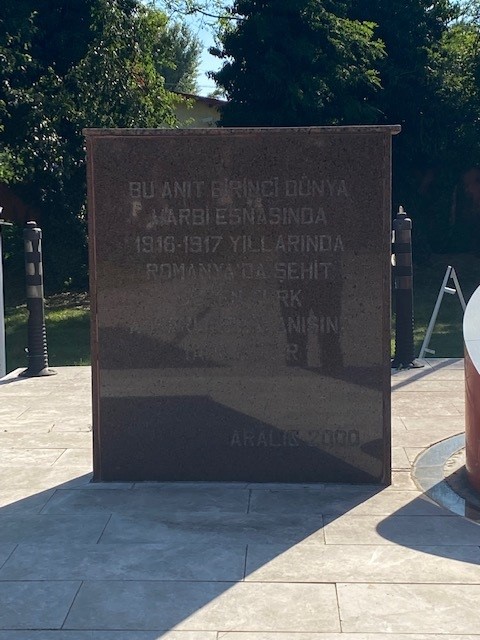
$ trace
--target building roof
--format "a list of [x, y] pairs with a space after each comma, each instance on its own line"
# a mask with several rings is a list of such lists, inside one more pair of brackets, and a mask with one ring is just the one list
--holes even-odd
[[201, 96], [193, 94], [183, 92], [175, 91], [176, 94], [191, 100], [194, 100], [205, 104], [210, 107], [215, 107], [219, 108], [226, 104], [226, 100], [211, 97]]

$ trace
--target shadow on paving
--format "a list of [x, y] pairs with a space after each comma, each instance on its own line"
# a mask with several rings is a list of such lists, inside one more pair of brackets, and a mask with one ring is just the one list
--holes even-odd
[[[376, 530], [379, 535], [387, 541], [406, 547], [442, 557], [468, 562], [472, 561], [469, 556], [462, 558], [459, 554], [459, 547], [473, 547], [475, 555], [480, 545], [480, 527], [477, 523], [480, 519], [480, 512], [473, 507], [465, 509], [461, 515], [432, 502], [432, 510], [430, 515], [413, 515], [413, 508], [421, 498], [417, 498], [378, 523]], [[443, 482], [429, 489], [429, 492], [443, 493]]]
[[[455, 571], [460, 563], [479, 566], [480, 528], [421, 497], [407, 501], [403, 491], [374, 486], [334, 485], [257, 485], [208, 483], [92, 484], [88, 474], [37, 493], [0, 509], [0, 628], [0, 640], [148, 640], [166, 637], [169, 629], [199, 631], [205, 640], [216, 639], [216, 630], [295, 632], [311, 624], [310, 631], [336, 632], [335, 582], [403, 582], [425, 580], [424, 555], [455, 560]], [[372, 564], [379, 553], [400, 558], [400, 573], [397, 579], [383, 563]], [[421, 552], [415, 557], [394, 545]], [[404, 504], [388, 517], [396, 503]], [[279, 587], [286, 598], [276, 598]]]
[[480, 530], [477, 525], [446, 510], [410, 489], [389, 489], [376, 485], [298, 485], [230, 483], [91, 483], [87, 474], [59, 484], [54, 467], [39, 465], [32, 469], [31, 480], [46, 488], [19, 500], [12, 493], [29, 487], [29, 475], [8, 479], [9, 488], [1, 488], [5, 500], [11, 490], [11, 503], [0, 510], [0, 640], [182, 640], [182, 636], [169, 635], [169, 630], [192, 631], [184, 640], [217, 640], [217, 631], [230, 631], [335, 633], [341, 632], [335, 584], [404, 583], [478, 584]]
[[[392, 392], [398, 390], [411, 384], [424, 379], [428, 379], [428, 376], [443, 369], [450, 367], [451, 370], [452, 361], [457, 362], [463, 362], [463, 359], [449, 359], [448, 361], [437, 363], [431, 366], [427, 364], [424, 367], [417, 370], [413, 369], [414, 373], [410, 376], [392, 384], [391, 388]], [[405, 372], [405, 369], [401, 369], [397, 371], [392, 371], [392, 378], [395, 382], [395, 377]]]
[[[233, 612], [232, 630], [245, 623], [243, 617], [253, 605], [269, 608], [268, 586], [245, 583], [245, 576], [258, 568], [254, 559], [247, 570], [249, 546], [261, 553], [263, 565], [306, 539], [324, 546], [322, 496], [328, 489], [322, 484], [298, 491], [298, 487], [247, 490], [245, 483], [225, 485], [219, 483], [135, 485], [116, 483], [91, 483], [87, 474], [15, 502], [0, 509], [0, 629], [29, 629], [29, 640], [36, 639], [35, 629], [62, 629], [37, 636], [43, 640], [77, 640], [93, 629], [95, 639], [136, 640], [156, 639], [169, 629], [208, 631], [225, 626], [226, 619], [215, 621], [218, 601]], [[346, 501], [329, 494], [329, 503], [338, 516], [382, 490], [375, 486], [351, 493]], [[291, 631], [318, 597], [310, 593], [309, 600], [301, 604], [292, 602], [286, 615], [298, 611], [291, 623]], [[333, 592], [327, 596], [329, 611], [334, 604]], [[13, 631], [8, 631], [8, 640], [16, 640]], [[195, 623], [188, 622], [195, 613]], [[116, 630], [130, 630], [123, 635]], [[201, 611], [210, 607], [206, 616]]]

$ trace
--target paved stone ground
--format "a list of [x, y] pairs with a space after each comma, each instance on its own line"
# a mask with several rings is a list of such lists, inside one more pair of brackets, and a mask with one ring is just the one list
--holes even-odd
[[393, 375], [393, 484], [390, 488], [329, 485], [165, 484], [90, 484], [91, 459], [90, 370], [82, 367], [59, 368], [57, 377], [25, 380], [14, 377], [0, 382], [0, 640], [357, 640], [480, 640], [480, 527], [425, 498], [411, 477], [411, 462], [430, 445], [463, 431], [463, 360], [430, 360], [424, 369], [398, 372]]

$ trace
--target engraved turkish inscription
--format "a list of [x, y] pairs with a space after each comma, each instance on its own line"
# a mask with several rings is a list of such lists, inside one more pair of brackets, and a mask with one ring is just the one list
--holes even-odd
[[[123, 186], [130, 201], [126, 223], [136, 230], [126, 241], [127, 248], [144, 267], [144, 277], [149, 281], [222, 280], [225, 284], [215, 302], [217, 306], [227, 297], [233, 302], [247, 295], [258, 302], [271, 291], [260, 288], [262, 282], [277, 284], [277, 288], [266, 303], [280, 308], [286, 337], [284, 356], [287, 364], [307, 364], [307, 339], [309, 335], [336, 342], [340, 342], [339, 287], [339, 259], [345, 250], [345, 242], [335, 228], [334, 215], [336, 200], [349, 202], [348, 182], [342, 178], [317, 178], [306, 176], [296, 179], [276, 177], [265, 179], [193, 181], [178, 177], [172, 181], [130, 180]], [[190, 362], [203, 359], [212, 349], [208, 339], [216, 321], [204, 322], [202, 327], [194, 317], [168, 318], [169, 325], [174, 329], [187, 324], [190, 336], [195, 330], [197, 338], [195, 347], [186, 346], [184, 358]], [[224, 323], [227, 332], [239, 332], [243, 325], [238, 317], [229, 317]], [[238, 361], [239, 353], [217, 348], [214, 353], [217, 358]], [[319, 305], [314, 303], [316, 297], [310, 289], [323, 287], [328, 295]], [[258, 322], [248, 328], [256, 335], [261, 335], [265, 328]], [[245, 289], [242, 281], [253, 281], [259, 289]], [[289, 206], [278, 206], [279, 198], [287, 198]], [[244, 204], [248, 206], [220, 206], [226, 201], [234, 205]], [[328, 215], [323, 202], [326, 198], [330, 210]], [[284, 288], [293, 285], [302, 288], [290, 289]], [[333, 309], [336, 315], [329, 315], [329, 309]], [[203, 344], [198, 340], [203, 334]], [[337, 357], [341, 359], [339, 346]]]
[[99, 479], [389, 482], [389, 310], [390, 128], [364, 128], [178, 131], [87, 131], [90, 173], [89, 184], [94, 329], [93, 338], [95, 477]]

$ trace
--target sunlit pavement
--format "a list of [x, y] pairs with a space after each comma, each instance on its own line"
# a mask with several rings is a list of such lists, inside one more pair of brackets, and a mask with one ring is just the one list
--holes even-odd
[[[341, 485], [303, 485], [123, 483], [91, 483], [90, 369], [86, 367], [59, 367], [57, 377], [20, 379], [15, 374], [0, 382], [0, 630], [0, 640], [274, 640], [480, 640], [480, 525], [430, 500], [419, 487], [433, 494], [442, 483], [443, 456], [448, 457], [462, 446], [462, 437], [447, 442], [442, 452], [428, 447], [464, 432], [463, 360], [427, 360], [425, 368], [392, 373], [393, 483], [390, 488]], [[415, 460], [428, 462], [415, 467], [416, 479], [411, 472]]]

